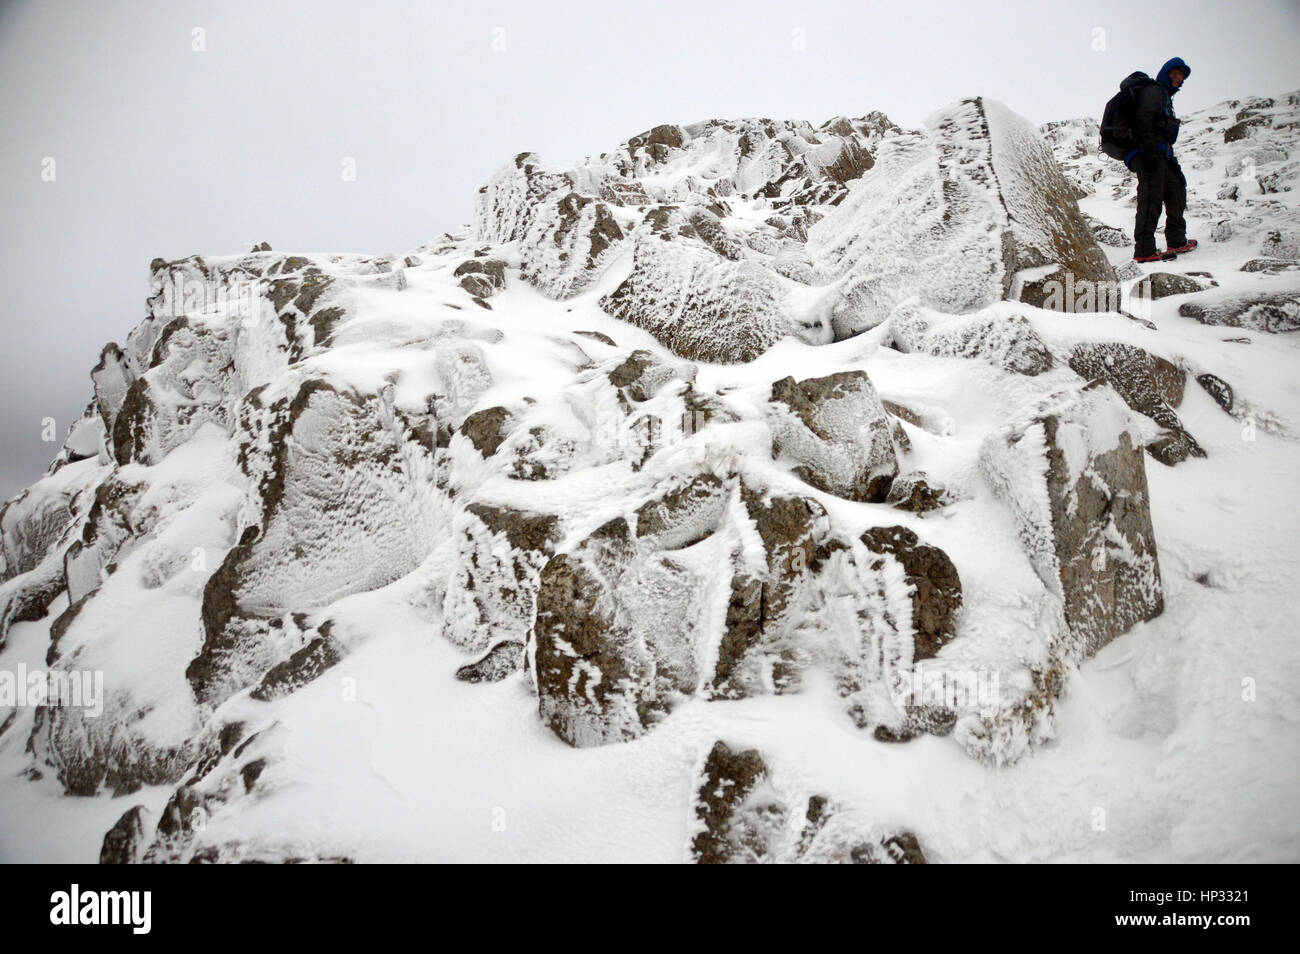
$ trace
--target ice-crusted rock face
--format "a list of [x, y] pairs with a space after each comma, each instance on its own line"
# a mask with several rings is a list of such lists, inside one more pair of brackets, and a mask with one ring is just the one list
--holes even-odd
[[1171, 362], [1134, 346], [1111, 342], [1078, 344], [1070, 355], [1070, 367], [1086, 380], [1103, 379], [1111, 385], [1129, 407], [1150, 418], [1166, 432], [1146, 445], [1153, 457], [1165, 464], [1172, 465], [1192, 457], [1205, 457], [1206, 453], [1184, 427], [1175, 409], [1182, 402], [1186, 373]]
[[[630, 272], [600, 300], [607, 312], [647, 330], [683, 358], [717, 361], [752, 360], [782, 337], [807, 332], [797, 313], [796, 289], [812, 279], [812, 265], [800, 251], [809, 223], [846, 195], [847, 185], [873, 166], [872, 152], [880, 139], [899, 130], [881, 114], [854, 120], [840, 117], [815, 128], [807, 123], [764, 120], [712, 121], [685, 126], [660, 126], [627, 141], [613, 151], [564, 171], [542, 169], [536, 154], [524, 153], [496, 173], [478, 193], [475, 232], [483, 242], [519, 241], [522, 256], [521, 277], [548, 296], [563, 299], [596, 285], [617, 260], [631, 257]], [[770, 212], [766, 222], [752, 218], [757, 207]]]
[[635, 510], [635, 520], [615, 516], [571, 549], [552, 558], [541, 571], [532, 657], [542, 717], [559, 735], [575, 745], [586, 746], [633, 738], [648, 730], [686, 696], [729, 697], [783, 690], [791, 676], [782, 643], [818, 538], [826, 533], [826, 511], [811, 499], [764, 494], [739, 477], [703, 473], [687, 481], [673, 480]]
[[1049, 149], [1032, 126], [1000, 104], [975, 97], [933, 115], [926, 121], [926, 132], [896, 137], [883, 145], [875, 168], [843, 203], [809, 230], [809, 247], [815, 261], [837, 284], [841, 298], [830, 311], [835, 337], [842, 338], [881, 323], [898, 304], [914, 297], [921, 306], [950, 314], [971, 312], [1007, 297], [1047, 305], [1046, 282], [1055, 280], [1063, 284], [1068, 272], [1077, 286], [1114, 282], [1114, 273], [1079, 213], [1073, 195]]

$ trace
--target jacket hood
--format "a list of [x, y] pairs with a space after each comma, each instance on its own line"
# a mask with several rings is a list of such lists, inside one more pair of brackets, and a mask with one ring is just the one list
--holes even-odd
[[1172, 95], [1179, 90], [1172, 86], [1169, 75], [1173, 69], [1181, 69], [1184, 74], [1184, 81], [1190, 77], [1191, 70], [1182, 58], [1175, 57], [1168, 60], [1161, 68], [1155, 80]]

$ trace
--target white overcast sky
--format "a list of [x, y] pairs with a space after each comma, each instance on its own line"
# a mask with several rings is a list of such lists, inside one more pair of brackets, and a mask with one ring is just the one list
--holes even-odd
[[[821, 120], [879, 109], [907, 127], [962, 96], [982, 93], [1039, 122], [1097, 113], [1120, 79], [1135, 68], [1153, 72], [1170, 56], [1183, 56], [1193, 73], [1177, 102], [1182, 112], [1245, 95], [1274, 95], [1300, 87], [1300, 0], [1070, 2], [927, 2], [717, 0], [492, 2], [280, 2], [0, 1], [0, 179], [5, 187], [0, 255], [3, 343], [0, 352], [0, 498], [37, 479], [59, 446], [41, 442], [41, 421], [53, 416], [61, 437], [92, 395], [88, 373], [105, 341], [121, 341], [143, 315], [150, 259], [239, 252], [265, 239], [277, 250], [401, 252], [470, 220], [474, 191], [495, 168], [525, 149], [556, 165], [605, 150], [654, 124], [746, 116]], [[356, 181], [342, 181], [343, 157], [356, 160]], [[41, 181], [44, 158], [56, 160], [56, 181]], [[206, 50], [193, 50], [194, 29], [202, 29]]]

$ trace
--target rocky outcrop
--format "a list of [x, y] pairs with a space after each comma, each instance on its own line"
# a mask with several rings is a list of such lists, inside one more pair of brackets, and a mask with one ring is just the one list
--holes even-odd
[[487, 299], [506, 286], [505, 264], [502, 260], [483, 257], [469, 259], [457, 266], [452, 275], [460, 278], [460, 287], [474, 298]]
[[139, 861], [145, 847], [147, 810], [141, 805], [137, 805], [123, 814], [110, 830], [105, 835], [99, 858], [99, 864], [133, 864]]
[[470, 503], [453, 520], [452, 533], [456, 546], [455, 569], [448, 583], [443, 605], [444, 632], [455, 644], [469, 652], [483, 652], [489, 645], [505, 641], [523, 642], [534, 620], [541, 568], [548, 560], [561, 533], [557, 517], [482, 503]]
[[186, 672], [198, 699], [214, 704], [255, 681], [297, 647], [285, 647], [280, 638], [285, 614], [318, 609], [345, 595], [381, 586], [411, 571], [434, 545], [430, 510], [423, 506], [415, 475], [428, 469], [431, 450], [421, 435], [379, 397], [363, 395], [322, 378], [306, 378], [274, 397], [259, 389], [250, 392], [239, 410], [239, 463], [255, 491], [260, 519], [248, 525], [208, 582], [203, 596], [204, 645]]
[[781, 277], [755, 261], [725, 259], [705, 242], [684, 234], [666, 241], [644, 229], [636, 233], [631, 275], [600, 301], [600, 306], [611, 315], [648, 331], [673, 353], [689, 360], [725, 363], [747, 362], [755, 359], [778, 340], [799, 330], [791, 315], [788, 292]]
[[912, 471], [899, 474], [891, 484], [890, 489], [885, 501], [897, 509], [920, 515], [941, 509], [954, 501], [954, 496], [944, 484], [922, 471]]
[[520, 273], [525, 280], [552, 299], [566, 299], [586, 289], [621, 250], [626, 236], [605, 202], [570, 191], [558, 199], [550, 198], [535, 211], [532, 223], [521, 241], [522, 262]]

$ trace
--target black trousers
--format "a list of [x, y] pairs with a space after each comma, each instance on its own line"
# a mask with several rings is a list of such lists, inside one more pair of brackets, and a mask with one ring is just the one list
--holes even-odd
[[1184, 216], [1186, 205], [1186, 189], [1185, 180], [1178, 164], [1161, 155], [1152, 169], [1147, 169], [1140, 158], [1134, 164], [1138, 179], [1136, 216], [1134, 234], [1136, 255], [1140, 257], [1153, 254], [1157, 251], [1155, 233], [1163, 208], [1165, 215], [1165, 235], [1167, 247], [1178, 247], [1186, 244], [1186, 222]]

